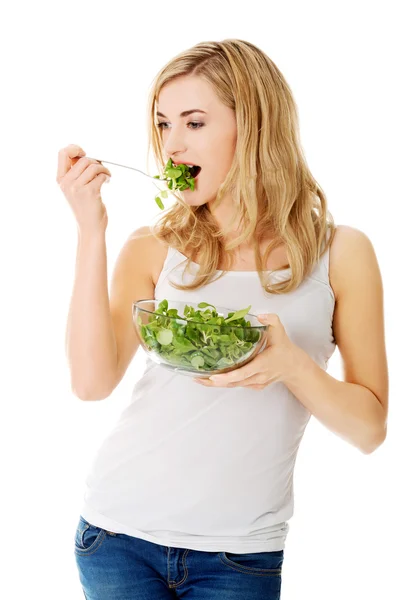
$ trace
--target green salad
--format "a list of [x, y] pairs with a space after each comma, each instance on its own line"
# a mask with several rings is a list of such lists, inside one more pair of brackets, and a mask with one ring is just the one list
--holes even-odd
[[140, 316], [138, 316], [138, 323], [143, 341], [148, 349], [155, 352], [169, 363], [183, 367], [194, 368], [199, 371], [215, 370], [236, 364], [242, 358], [252, 350], [254, 346], [261, 338], [261, 328], [252, 327], [251, 323], [243, 317], [249, 312], [251, 306], [238, 311], [229, 313], [227, 318], [220, 316], [213, 305], [205, 302], [199, 303], [197, 309], [187, 304], [184, 309], [184, 317], [178, 315], [177, 309], [168, 309], [168, 302], [165, 298], [159, 304], [158, 308], [148, 318], [148, 324], [144, 326]]
[[[164, 169], [163, 178], [158, 175], [153, 177], [163, 181], [167, 181], [168, 188], [172, 191], [178, 190], [182, 191], [190, 187], [191, 190], [194, 191], [195, 183], [195, 178], [201, 170], [201, 168], [197, 166], [189, 167], [184, 164], [173, 165], [172, 159], [169, 159]], [[163, 190], [154, 198], [159, 208], [164, 209], [164, 205], [161, 198], [168, 198], [168, 190]]]

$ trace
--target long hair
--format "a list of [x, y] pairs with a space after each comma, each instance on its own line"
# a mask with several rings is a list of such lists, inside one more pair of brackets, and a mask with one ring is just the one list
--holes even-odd
[[[214, 277], [223, 256], [227, 257], [229, 267], [232, 263], [232, 250], [250, 239], [254, 249], [257, 272], [264, 290], [271, 294], [289, 293], [299, 286], [331, 244], [336, 228], [324, 193], [309, 170], [300, 141], [297, 108], [288, 84], [274, 62], [261, 50], [249, 42], [236, 39], [227, 39], [221, 42], [201, 42], [175, 56], [161, 69], [152, 82], [148, 103], [148, 120], [149, 140], [147, 163], [151, 147], [158, 168], [162, 173], [166, 163], [160, 130], [156, 127], [156, 113], [159, 94], [164, 85], [181, 76], [199, 76], [208, 82], [221, 102], [235, 111], [237, 127], [236, 149], [230, 170], [217, 192], [215, 206], [219, 205], [226, 193], [231, 193], [233, 200], [231, 221], [222, 231], [206, 205], [188, 207], [178, 191], [173, 192], [176, 202], [160, 216], [156, 224], [149, 229], [161, 243], [174, 247], [188, 258], [185, 270], [189, 268], [194, 255], [198, 254], [200, 266], [193, 281], [185, 285], [170, 283], [178, 290], [195, 290], [223, 276], [226, 271]], [[286, 250], [290, 269], [289, 278], [274, 284], [269, 283], [269, 273], [262, 273], [272, 250], [283, 244]], [[243, 233], [229, 243], [224, 242], [224, 237], [238, 216]], [[260, 244], [268, 235], [272, 241], [261, 257]]]

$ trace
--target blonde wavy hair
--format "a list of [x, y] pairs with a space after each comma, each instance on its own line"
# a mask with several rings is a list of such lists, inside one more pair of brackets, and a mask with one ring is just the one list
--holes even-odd
[[[178, 290], [195, 290], [225, 275], [226, 269], [214, 277], [223, 256], [227, 257], [229, 267], [232, 263], [232, 250], [250, 239], [254, 250], [258, 275], [265, 292], [272, 294], [284, 294], [295, 290], [310, 273], [332, 242], [336, 226], [328, 209], [325, 195], [308, 168], [299, 137], [297, 108], [288, 84], [274, 62], [261, 50], [249, 42], [237, 39], [227, 39], [220, 42], [201, 42], [171, 59], [154, 78], [149, 94], [148, 113], [149, 142], [147, 158], [147, 168], [151, 148], [161, 174], [166, 163], [160, 130], [156, 126], [157, 104], [162, 87], [176, 78], [184, 76], [199, 76], [209, 83], [222, 103], [235, 111], [237, 126], [236, 150], [229, 173], [217, 192], [215, 206], [219, 205], [227, 192], [233, 195], [232, 221], [222, 231], [206, 205], [188, 207], [178, 190], [173, 193], [177, 201], [161, 215], [156, 224], [150, 227], [151, 232], [161, 243], [174, 247], [188, 258], [185, 271], [190, 267], [193, 256], [198, 256], [200, 265], [194, 280], [187, 285], [171, 283]], [[271, 252], [283, 243], [286, 250], [291, 274], [289, 278], [270, 285], [269, 274], [262, 271]], [[238, 217], [243, 233], [228, 244], [223, 238]], [[267, 234], [272, 241], [262, 257], [259, 246]]]

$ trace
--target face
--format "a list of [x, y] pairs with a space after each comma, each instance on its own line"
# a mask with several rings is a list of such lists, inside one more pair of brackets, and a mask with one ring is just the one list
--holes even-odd
[[[185, 162], [201, 167], [201, 173], [196, 177], [194, 192], [189, 188], [180, 193], [188, 205], [198, 206], [208, 203], [211, 212], [217, 191], [230, 169], [235, 152], [237, 131], [234, 111], [221, 103], [209, 83], [196, 76], [185, 76], [168, 83], [161, 89], [157, 111], [165, 116], [156, 115], [167, 161], [170, 157], [174, 163]], [[229, 199], [225, 197], [218, 210], [221, 222], [229, 209]], [[182, 112], [189, 111], [194, 109], [203, 110], [182, 116]]]

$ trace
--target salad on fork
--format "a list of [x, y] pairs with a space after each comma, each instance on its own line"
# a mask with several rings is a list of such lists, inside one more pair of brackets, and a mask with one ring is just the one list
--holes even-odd
[[[135, 170], [153, 179], [157, 179], [160, 181], [166, 181], [169, 188], [172, 192], [176, 190], [182, 191], [189, 188], [194, 192], [195, 186], [195, 180], [201, 170], [201, 167], [196, 165], [188, 165], [183, 163], [173, 164], [171, 157], [166, 164], [164, 169], [163, 176], [150, 176], [138, 169], [104, 160], [94, 159], [101, 163], [113, 164], [119, 166]], [[155, 197], [155, 200], [160, 209], [164, 210], [164, 205], [161, 198], [168, 198], [168, 190], [161, 190], [159, 194]]]

